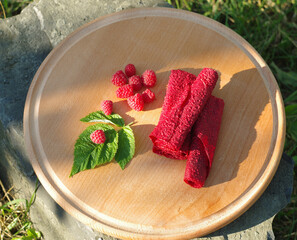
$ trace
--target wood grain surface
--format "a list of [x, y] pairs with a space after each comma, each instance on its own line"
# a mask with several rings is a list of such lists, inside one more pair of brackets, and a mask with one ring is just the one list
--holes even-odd
[[[122, 239], [186, 239], [204, 235], [224, 226], [242, 214], [258, 199], [268, 185], [278, 166], [283, 149], [285, 130], [284, 108], [281, 95], [275, 79], [267, 65], [255, 50], [244, 40], [231, 30], [216, 22], [200, 15], [180, 10], [161, 8], [142, 8], [124, 11], [103, 17], [84, 26], [69, 36], [49, 54], [34, 77], [27, 97], [24, 114], [24, 126], [26, 147], [35, 172], [43, 185], [53, 198], [68, 212], [84, 223], [97, 230]], [[152, 153], [152, 144], [148, 136], [158, 122], [169, 76], [171, 69], [182, 69], [197, 75], [203, 67], [211, 67], [219, 72], [220, 77], [213, 94], [225, 100], [225, 107], [217, 146], [211, 171], [204, 188], [198, 189], [193, 188], [183, 182], [186, 161], [168, 159]], [[137, 121], [132, 127], [136, 140], [136, 154], [124, 171], [115, 162], [69, 177], [73, 161], [74, 144], [79, 135], [89, 124], [78, 121], [89, 113], [100, 109], [100, 102], [105, 99], [114, 100], [114, 112], [120, 114], [126, 122]], [[158, 80], [157, 85], [152, 89], [156, 95], [157, 100], [146, 106], [143, 112], [132, 111], [125, 101], [115, 98], [116, 87], [109, 82], [113, 73], [124, 68], [127, 63], [135, 64], [138, 75], [147, 69], [155, 69]]]

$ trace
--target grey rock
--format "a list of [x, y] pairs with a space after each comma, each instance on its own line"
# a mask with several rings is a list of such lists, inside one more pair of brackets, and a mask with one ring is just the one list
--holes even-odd
[[[0, 136], [0, 177], [8, 187], [14, 185], [16, 197], [29, 199], [34, 191], [37, 179], [25, 151], [22, 120], [25, 100], [29, 86], [37, 69], [48, 54], [57, 44], [76, 29], [84, 24], [104, 15], [130, 8], [141, 7], [153, 7], [157, 6], [170, 7], [164, 0], [117, 0], [113, 1], [105, 0], [41, 0], [33, 3], [23, 10], [20, 15], [0, 21]], [[275, 176], [267, 189], [258, 201], [243, 215], [225, 227], [205, 237], [199, 239], [210, 239], [214, 240], [229, 239], [274, 239], [271, 223], [275, 214], [289, 203], [292, 191], [293, 173], [293, 167], [292, 160], [284, 155]], [[31, 209], [31, 217], [35, 227], [43, 233], [45, 239], [73, 239], [92, 239], [99, 240], [116, 239], [95, 231], [76, 220], [63, 210], [48, 194], [43, 187], [39, 185], [34, 205]]]
[[90, 1], [78, 0], [56, 0], [52, 1], [40, 1], [39, 3], [32, 7], [36, 14], [39, 20], [41, 29], [47, 36], [53, 46], [55, 46], [68, 35], [73, 31], [82, 25], [91, 21], [101, 16], [127, 9], [141, 7], [170, 6], [162, 0], [147, 0], [143, 1], [139, 0], [127, 0], [129, 1], [117, 0], [112, 1], [106, 0], [94, 0]]
[[40, 28], [38, 20], [34, 12], [31, 8], [26, 9], [26, 11], [23, 11], [21, 15], [4, 20], [0, 20], [0, 63], [1, 67], [0, 74], [0, 99], [1, 109], [0, 107], [1, 120], [5, 126], [9, 123], [16, 120], [20, 122], [22, 118], [24, 103], [29, 86], [34, 75], [41, 63], [48, 54], [52, 48], [51, 44], [45, 33], [40, 31]]

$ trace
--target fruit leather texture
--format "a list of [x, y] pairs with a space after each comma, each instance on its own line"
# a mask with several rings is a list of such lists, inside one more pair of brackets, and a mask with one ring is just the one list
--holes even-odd
[[221, 124], [222, 114], [223, 116], [224, 102], [222, 99], [211, 96], [208, 101], [193, 127], [191, 134], [191, 143], [185, 171], [184, 180], [185, 182], [193, 187], [198, 188], [203, 187], [208, 176], [212, 163], [215, 151], [217, 141]]
[[187, 157], [189, 142], [188, 136], [194, 124], [210, 96], [214, 88], [218, 78], [217, 72], [209, 68], [204, 68], [199, 74], [197, 78], [193, 74], [180, 70], [172, 70], [170, 76], [162, 110], [158, 124], [149, 136], [153, 143], [153, 151], [158, 154], [175, 159], [186, 159]]

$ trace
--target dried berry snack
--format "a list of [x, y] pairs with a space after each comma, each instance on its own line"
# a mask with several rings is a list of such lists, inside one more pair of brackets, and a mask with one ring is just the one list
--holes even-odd
[[141, 77], [138, 75], [134, 75], [130, 77], [129, 77], [128, 81], [129, 85], [132, 85], [134, 91], [137, 91], [141, 89], [143, 85], [142, 82]]
[[191, 86], [191, 94], [190, 98], [186, 103], [183, 110], [179, 123], [176, 128], [176, 130], [172, 136], [170, 140], [170, 145], [175, 149], [180, 149], [183, 144], [183, 142], [187, 136], [195, 122], [198, 116], [202, 111], [214, 88], [218, 79], [218, 74], [215, 70], [208, 68], [204, 68], [199, 74], [196, 79]]
[[195, 188], [199, 188], [203, 187], [206, 179], [207, 179], [210, 168], [209, 165], [209, 161], [207, 156], [203, 145], [200, 139], [196, 137], [192, 138], [191, 150], [188, 156], [184, 177], [184, 182], [191, 186]]
[[169, 148], [164, 144], [165, 145], [160, 144], [156, 145], [153, 145], [153, 152], [159, 155], [164, 156], [168, 158], [180, 160], [184, 160], [188, 158], [189, 150], [191, 142], [191, 134], [189, 134], [184, 142], [184, 143], [181, 148], [182, 149], [174, 150]]
[[122, 70], [120, 70], [116, 72], [112, 77], [111, 81], [114, 85], [119, 87], [124, 85], [128, 83], [127, 77], [126, 76]]
[[160, 118], [158, 124], [149, 136], [154, 145], [154, 148], [162, 149], [164, 155], [167, 149], [169, 152], [181, 150], [186, 138], [190, 132], [192, 127], [197, 119], [208, 99], [209, 98], [218, 78], [218, 74], [213, 69], [205, 68], [200, 73], [196, 79], [196, 76], [187, 72], [180, 70], [175, 70], [171, 71], [167, 90]]
[[104, 143], [106, 139], [105, 134], [103, 130], [96, 130], [90, 134], [90, 137], [93, 143], [94, 142], [96, 144], [102, 144]]
[[136, 69], [134, 65], [133, 64], [129, 64], [125, 66], [125, 71], [126, 75], [128, 78], [136, 74]]
[[131, 85], [127, 84], [126, 85], [119, 87], [116, 91], [116, 96], [119, 98], [127, 98], [133, 95], [134, 94], [133, 89], [133, 87]]
[[128, 98], [127, 101], [128, 105], [133, 109], [136, 111], [142, 111], [144, 106], [144, 104], [143, 99], [141, 94], [137, 93], [135, 95]]
[[155, 100], [155, 96], [154, 91], [153, 93], [150, 89], [146, 89], [143, 93], [142, 91], [142, 95], [144, 102], [145, 103], [149, 103]]
[[141, 79], [142, 77], [143, 84], [144, 86], [149, 87], [153, 87], [156, 83], [157, 80], [156, 75], [154, 71], [150, 69], [146, 70], [145, 70], [144, 74], [143, 72]]
[[103, 102], [102, 100], [101, 107], [101, 108], [105, 115], [109, 115], [112, 114], [113, 104], [114, 103], [110, 100], [104, 100]]
[[169, 144], [170, 138], [174, 133], [175, 129], [183, 110], [184, 104], [190, 96], [190, 91], [192, 83], [196, 80], [196, 76], [192, 74], [185, 71], [179, 70], [172, 70], [170, 75], [167, 89], [159, 121], [157, 125], [149, 136], [153, 143], [153, 152], [175, 159], [179, 159], [180, 156], [183, 156], [182, 160], [186, 158], [186, 154], [180, 154], [179, 149], [172, 149]]
[[211, 96], [208, 101], [202, 112], [199, 116], [196, 122], [193, 127], [192, 132], [191, 143], [185, 171], [184, 180], [185, 182], [193, 187], [198, 188], [203, 187], [206, 179], [207, 179], [212, 163], [214, 155], [222, 118], [224, 106], [224, 102], [222, 99]]

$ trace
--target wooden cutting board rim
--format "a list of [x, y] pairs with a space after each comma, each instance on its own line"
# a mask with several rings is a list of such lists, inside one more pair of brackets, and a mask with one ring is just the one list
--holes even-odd
[[[71, 34], [56, 47], [51, 52], [44, 61], [36, 73], [29, 89], [25, 105], [24, 114], [24, 127], [25, 143], [28, 154], [34, 170], [44, 187], [60, 206], [84, 223], [91, 226], [98, 231], [114, 236], [127, 239], [177, 239], [190, 238], [204, 235], [216, 230], [231, 222], [247, 210], [261, 195], [269, 184], [277, 169], [281, 156], [284, 144], [285, 134], [285, 118], [283, 102], [279, 88], [274, 77], [266, 63], [253, 47], [237, 34], [220, 23], [198, 14], [186, 11], [166, 8], [139, 8], [122, 11], [105, 16], [99, 18], [81, 27]], [[128, 224], [112, 219], [107, 216], [101, 216], [101, 219], [93, 215], [83, 203], [73, 202], [68, 198], [72, 195], [70, 192], [66, 194], [67, 190], [62, 190], [58, 183], [53, 181], [50, 176], [43, 168], [38, 161], [38, 157], [42, 155], [42, 151], [38, 146], [34, 145], [33, 134], [38, 127], [33, 125], [34, 121], [34, 109], [38, 108], [35, 104], [34, 100], [40, 98], [34, 91], [37, 88], [42, 89], [45, 84], [40, 77], [51, 70], [47, 69], [50, 62], [57, 62], [63, 55], [69, 49], [82, 38], [94, 31], [100, 28], [119, 21], [135, 18], [140, 18], [145, 16], [150, 17], [155, 17], [176, 18], [196, 23], [218, 33], [231, 41], [245, 53], [257, 68], [264, 81], [266, 87], [268, 91], [273, 113], [273, 134], [269, 153], [266, 160], [267, 166], [254, 181], [254, 185], [250, 188], [231, 204], [227, 207], [201, 221], [198, 222], [189, 227], [185, 227], [172, 229], [151, 229], [148, 225], [147, 227]], [[41, 94], [42, 90], [38, 92]]]

